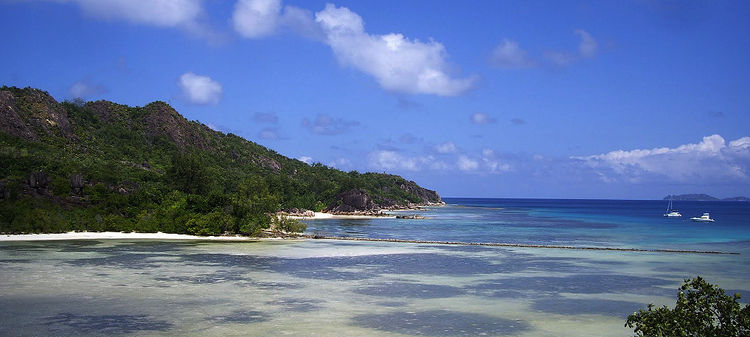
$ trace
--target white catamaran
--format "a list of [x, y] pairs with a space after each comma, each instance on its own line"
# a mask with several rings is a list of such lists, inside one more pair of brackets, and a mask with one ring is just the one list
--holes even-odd
[[672, 197], [670, 196], [668, 207], [667, 206], [666, 213], [662, 216], [667, 217], [681, 217], [682, 215], [676, 210], [672, 209]]

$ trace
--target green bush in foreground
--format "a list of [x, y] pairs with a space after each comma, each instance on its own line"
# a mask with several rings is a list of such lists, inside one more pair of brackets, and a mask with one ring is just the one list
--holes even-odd
[[296, 219], [290, 218], [284, 215], [277, 216], [272, 216], [272, 228], [276, 231], [284, 232], [289, 233], [299, 233], [303, 232], [306, 228], [306, 224], [303, 223]]
[[649, 304], [647, 310], [640, 310], [627, 318], [626, 327], [634, 328], [635, 336], [652, 337], [735, 337], [750, 336], [750, 305], [741, 306], [739, 302], [740, 294], [736, 294], [732, 296], [726, 295], [724, 290], [707, 282], [702, 277], [697, 277], [691, 280], [686, 280], [680, 289], [675, 307], [671, 309], [666, 306], [655, 309], [653, 304]]

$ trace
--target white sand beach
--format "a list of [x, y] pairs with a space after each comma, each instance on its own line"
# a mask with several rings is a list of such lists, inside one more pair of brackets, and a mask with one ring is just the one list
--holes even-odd
[[197, 236], [181, 234], [160, 233], [112, 232], [68, 232], [66, 233], [42, 234], [22, 234], [12, 235], [8, 234], [0, 235], [0, 242], [9, 241], [39, 241], [62, 240], [84, 240], [89, 239], [93, 240], [110, 239], [117, 239], [121, 240], [138, 239], [167, 240], [202, 240], [225, 241], [257, 241], [261, 238], [241, 236]]
[[342, 215], [334, 214], [319, 212], [315, 212], [313, 217], [294, 216], [290, 216], [290, 218], [305, 220], [306, 219], [312, 219], [316, 220], [321, 219], [366, 219], [395, 218], [396, 216], [391, 214], [387, 214], [382, 216], [364, 215]]

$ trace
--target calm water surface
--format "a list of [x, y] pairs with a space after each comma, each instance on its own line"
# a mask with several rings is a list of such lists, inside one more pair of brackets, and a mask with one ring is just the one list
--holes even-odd
[[706, 249], [739, 252], [739, 255], [717, 255], [424, 245], [368, 242], [343, 242], [323, 240], [229, 243], [195, 241], [175, 242], [110, 240], [0, 243], [0, 336], [198, 335], [391, 336], [632, 336], [623, 325], [626, 316], [647, 303], [671, 304], [682, 279], [700, 275], [732, 292], [750, 293], [748, 203], [675, 203], [687, 218], [709, 210], [718, 221], [710, 225], [661, 218], [666, 203], [647, 201], [611, 201], [447, 199], [450, 205], [422, 212], [428, 220], [334, 220], [309, 222], [309, 231], [337, 235], [410, 238], [414, 239], [598, 246]]

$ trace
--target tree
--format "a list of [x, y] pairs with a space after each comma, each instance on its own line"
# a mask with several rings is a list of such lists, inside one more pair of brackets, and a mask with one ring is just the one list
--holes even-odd
[[641, 310], [628, 316], [625, 326], [634, 329], [635, 336], [652, 337], [731, 337], [750, 336], [750, 305], [741, 306], [739, 302], [740, 294], [726, 295], [724, 290], [707, 282], [699, 276], [691, 280], [687, 279], [680, 288], [677, 301], [673, 310], [665, 306], [655, 309], [653, 304], [649, 304], [647, 310]]
[[248, 235], [257, 235], [263, 229], [270, 227], [271, 217], [269, 214], [275, 212], [279, 207], [279, 199], [275, 194], [271, 194], [267, 184], [263, 178], [259, 176], [251, 176], [240, 183], [237, 192], [233, 194], [231, 198], [232, 206], [232, 214], [237, 220], [234, 230], [234, 232]]
[[277, 232], [288, 233], [301, 233], [306, 229], [306, 225], [298, 220], [287, 216], [282, 214], [280, 215], [272, 216], [271, 223], [271, 228]]
[[211, 186], [211, 178], [206, 169], [207, 163], [199, 152], [187, 152], [185, 153], [177, 151], [172, 158], [172, 165], [167, 171], [166, 178], [176, 189], [189, 194], [205, 194]]

